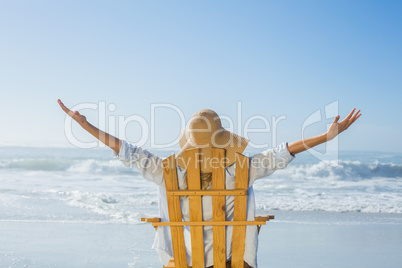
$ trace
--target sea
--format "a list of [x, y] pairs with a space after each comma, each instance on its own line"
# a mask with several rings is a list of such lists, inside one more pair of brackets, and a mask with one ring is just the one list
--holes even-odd
[[[110, 148], [81, 149], [77, 148], [14, 146], [0, 146], [0, 221], [15, 222], [54, 222], [119, 223], [138, 224], [141, 217], [158, 215], [157, 186], [143, 178], [135, 168], [125, 167], [119, 160], [114, 158]], [[323, 161], [306, 152], [300, 154], [284, 169], [278, 170], [268, 177], [255, 181], [254, 186], [257, 212], [264, 214], [289, 211], [302, 212], [316, 211], [344, 213], [369, 213], [402, 214], [402, 153], [372, 152], [357, 152], [347, 151], [338, 153], [335, 159]], [[172, 151], [150, 151], [166, 158]]]

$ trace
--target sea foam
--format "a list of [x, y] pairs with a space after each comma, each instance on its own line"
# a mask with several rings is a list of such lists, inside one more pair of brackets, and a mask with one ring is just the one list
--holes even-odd
[[[118, 222], [138, 224], [141, 216], [156, 216], [158, 212], [157, 186], [141, 177], [136, 168], [127, 168], [119, 161], [113, 158], [111, 150], [80, 150], [57, 148], [0, 148], [0, 220], [34, 220], [57, 221]], [[386, 153], [381, 154], [375, 153], [352, 153], [341, 156], [339, 161], [327, 163], [300, 155], [283, 170], [278, 170], [268, 177], [257, 180], [253, 185], [256, 196], [256, 207], [259, 212], [270, 213], [274, 210], [289, 211], [365, 212], [370, 213], [402, 213], [402, 168], [401, 155]], [[161, 152], [163, 156], [169, 155], [169, 152]]]

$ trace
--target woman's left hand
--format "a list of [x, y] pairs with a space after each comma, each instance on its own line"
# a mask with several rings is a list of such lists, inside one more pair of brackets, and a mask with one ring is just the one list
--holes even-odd
[[336, 116], [328, 131], [327, 132], [327, 140], [331, 140], [344, 131], [358, 119], [361, 115], [359, 110], [355, 113], [356, 108], [354, 108], [345, 119], [340, 122], [338, 122], [340, 118], [340, 115]]

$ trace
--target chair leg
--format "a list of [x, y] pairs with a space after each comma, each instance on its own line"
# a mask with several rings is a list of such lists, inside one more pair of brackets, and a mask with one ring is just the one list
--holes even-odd
[[[163, 266], [163, 268], [176, 268], [175, 262], [173, 258], [169, 261], [169, 262], [167, 266]], [[187, 266], [189, 268], [193, 268], [191, 266]]]

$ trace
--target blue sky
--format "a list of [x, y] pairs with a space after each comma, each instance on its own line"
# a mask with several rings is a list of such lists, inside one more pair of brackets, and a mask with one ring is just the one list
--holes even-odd
[[[333, 118], [325, 118], [325, 107], [335, 101], [342, 119], [355, 107], [362, 110], [362, 117], [349, 129], [339, 136], [338, 144], [341, 150], [359, 150], [401, 152], [402, 126], [401, 122], [402, 70], [402, 1], [396, 1], [1, 1], [0, 6], [0, 88], [2, 95], [0, 99], [1, 123], [0, 144], [69, 144], [65, 131], [65, 116], [56, 103], [58, 97], [69, 107], [84, 103], [115, 105], [116, 109], [107, 113], [107, 119], [135, 115], [150, 124], [153, 104], [169, 104], [180, 109], [186, 120], [198, 109], [209, 108], [235, 121], [233, 131], [243, 130], [248, 119], [256, 116], [266, 118], [272, 128], [272, 118], [286, 117], [278, 123], [274, 140], [272, 132], [253, 133], [248, 136], [257, 144], [271, 145], [284, 141], [290, 141], [323, 133]], [[160, 144], [174, 140], [180, 130], [180, 118], [172, 108], [159, 108], [155, 110], [155, 141]], [[144, 135], [140, 123], [133, 121], [125, 129], [125, 133], [115, 133], [134, 143]], [[319, 109], [324, 119], [303, 129], [303, 123]], [[80, 141], [94, 141], [91, 137], [74, 124], [72, 131]], [[98, 110], [82, 110], [92, 124], [99, 124]], [[256, 119], [249, 124], [252, 128], [264, 128], [264, 121]], [[238, 117], [241, 104], [241, 121]], [[107, 120], [106, 130], [111, 129]]]

